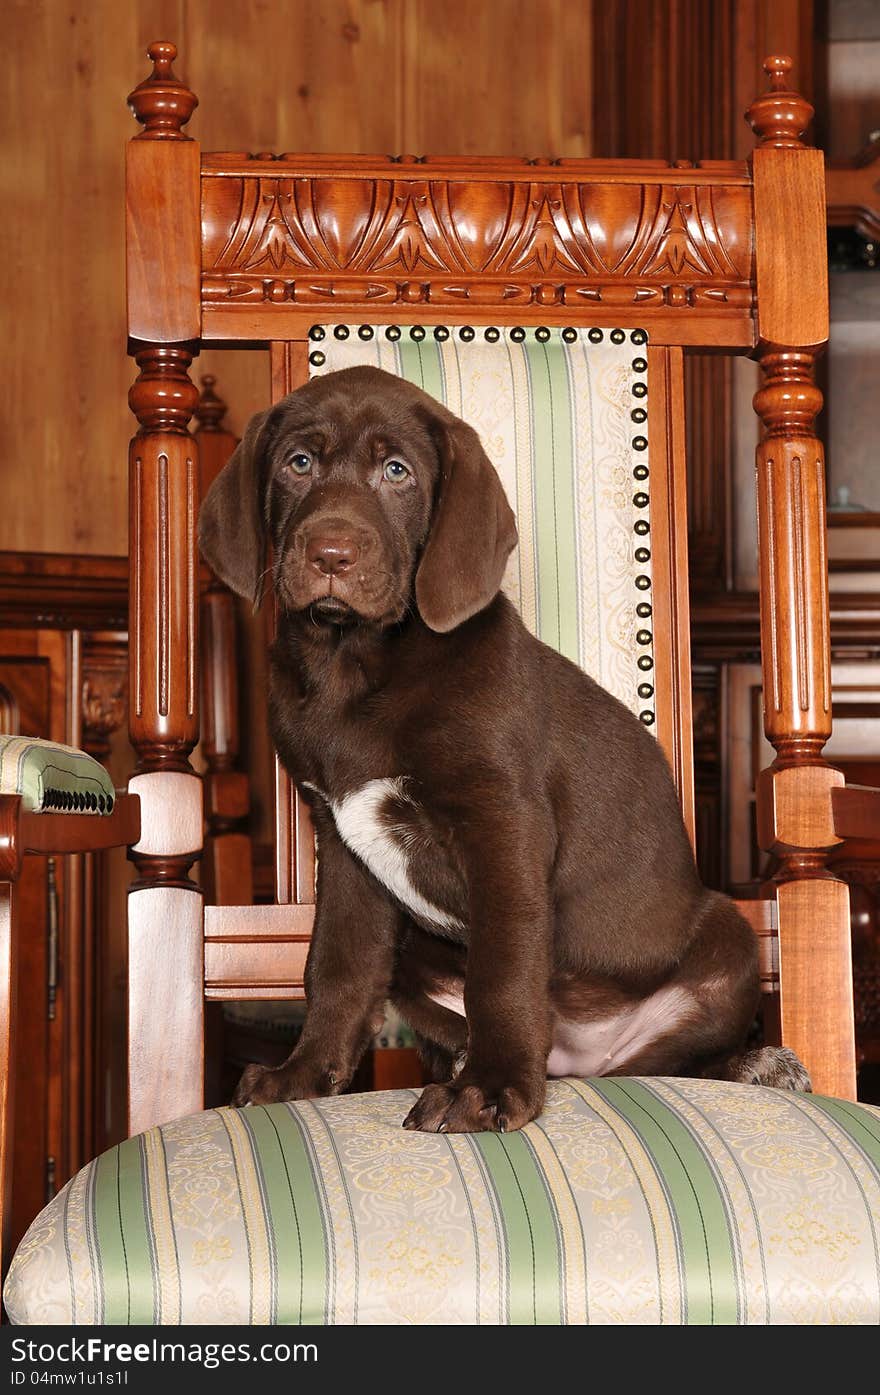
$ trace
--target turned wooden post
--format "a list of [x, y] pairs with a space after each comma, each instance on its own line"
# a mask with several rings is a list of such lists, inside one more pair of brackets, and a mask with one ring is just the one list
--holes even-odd
[[764, 428], [756, 457], [759, 546], [764, 728], [778, 755], [757, 781], [758, 841], [778, 862], [775, 884], [779, 915], [781, 1038], [807, 1063], [816, 1090], [855, 1099], [855, 1061], [848, 888], [827, 870], [828, 852], [841, 841], [834, 834], [831, 791], [845, 781], [821, 754], [831, 731], [831, 670], [823, 450], [814, 425], [823, 400], [814, 380], [815, 359], [828, 339], [828, 297], [823, 156], [801, 144], [813, 108], [785, 85], [791, 59], [773, 57], [764, 63], [771, 89], [750, 106], [747, 117], [760, 142], [753, 153], [759, 363], [763, 380], [753, 402]]
[[[215, 905], [251, 904], [253, 897], [251, 841], [242, 824], [249, 812], [249, 784], [247, 775], [237, 768], [240, 747], [238, 686], [239, 676], [235, 598], [212, 574], [201, 596], [201, 681], [202, 747], [206, 765], [204, 785], [207, 824], [202, 878], [209, 901]], [[199, 446], [200, 484], [202, 496], [231, 456], [238, 439], [222, 425], [227, 406], [216, 393], [214, 375], [204, 375], [201, 380], [203, 390], [195, 411]]]
[[155, 69], [129, 96], [129, 106], [145, 129], [129, 143], [127, 165], [128, 320], [132, 351], [140, 371], [128, 398], [140, 427], [130, 447], [130, 736], [140, 761], [129, 787], [141, 800], [141, 838], [129, 853], [139, 872], [129, 894], [129, 1123], [131, 1133], [201, 1108], [203, 1083], [203, 906], [201, 890], [188, 875], [202, 848], [202, 785], [188, 758], [198, 739], [198, 563], [195, 531], [198, 505], [198, 444], [187, 428], [199, 395], [188, 374], [200, 334], [199, 149], [182, 131], [197, 101], [173, 73], [174, 45], [154, 42], [148, 50]]

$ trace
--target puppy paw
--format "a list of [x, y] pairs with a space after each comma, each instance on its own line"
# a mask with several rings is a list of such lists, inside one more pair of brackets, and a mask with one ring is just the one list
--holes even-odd
[[741, 1082], [808, 1093], [813, 1091], [808, 1072], [794, 1052], [784, 1047], [765, 1046], [748, 1052], [741, 1059], [736, 1078]]
[[306, 1071], [301, 1068], [284, 1065], [274, 1068], [251, 1064], [245, 1068], [234, 1094], [232, 1104], [239, 1108], [251, 1104], [266, 1104], [288, 1100], [313, 1098], [339, 1093], [344, 1084], [332, 1070], [320, 1073]]
[[543, 1103], [543, 1096], [534, 1099], [527, 1091], [511, 1086], [493, 1090], [485, 1089], [476, 1084], [454, 1082], [427, 1085], [402, 1124], [405, 1129], [429, 1132], [451, 1132], [512, 1131], [521, 1128], [539, 1113]]

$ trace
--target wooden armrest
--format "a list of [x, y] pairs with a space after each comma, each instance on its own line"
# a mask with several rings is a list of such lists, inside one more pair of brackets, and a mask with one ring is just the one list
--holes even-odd
[[20, 795], [0, 795], [0, 880], [16, 880], [22, 857], [27, 853], [54, 854], [97, 851], [117, 846], [127, 846], [137, 843], [140, 837], [140, 801], [137, 795], [118, 794], [111, 814], [103, 815], [68, 813], [40, 813], [23, 810]]
[[864, 786], [849, 785], [831, 790], [832, 800], [833, 822], [835, 834], [841, 838], [880, 841], [880, 789]]

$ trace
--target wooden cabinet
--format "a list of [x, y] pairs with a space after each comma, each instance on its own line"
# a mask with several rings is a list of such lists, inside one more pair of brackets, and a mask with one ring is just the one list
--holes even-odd
[[[27, 859], [18, 892], [23, 941], [19, 1007], [19, 1043], [15, 1063], [19, 1126], [14, 1140], [13, 1223], [16, 1238], [48, 1198], [90, 1157], [124, 1133], [124, 983], [112, 966], [124, 963], [124, 901], [129, 872], [123, 849], [107, 854]], [[0, 552], [0, 730], [40, 736], [82, 747], [107, 764], [117, 785], [125, 785], [132, 759], [125, 734], [127, 653], [127, 565], [124, 559], [94, 559]]]

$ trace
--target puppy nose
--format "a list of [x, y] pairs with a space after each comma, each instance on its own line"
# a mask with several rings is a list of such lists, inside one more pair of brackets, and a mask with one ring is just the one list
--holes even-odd
[[318, 536], [310, 538], [306, 550], [306, 561], [312, 568], [325, 575], [337, 575], [347, 571], [358, 561], [359, 549], [353, 538], [345, 536]]

